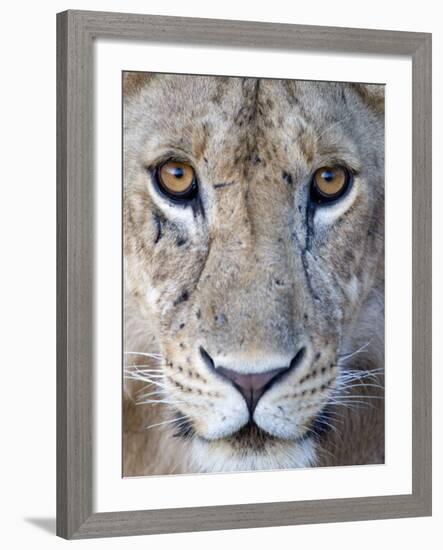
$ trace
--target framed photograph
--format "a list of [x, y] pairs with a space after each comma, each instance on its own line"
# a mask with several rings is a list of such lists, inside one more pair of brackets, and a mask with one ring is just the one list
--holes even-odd
[[57, 533], [64, 538], [118, 536], [431, 515], [431, 34], [67, 10], [57, 17], [58, 341], [57, 360]]

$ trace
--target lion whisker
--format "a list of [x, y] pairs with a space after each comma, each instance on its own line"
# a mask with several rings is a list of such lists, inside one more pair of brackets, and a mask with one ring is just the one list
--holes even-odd
[[339, 357], [339, 362], [343, 361], [344, 362], [357, 355], [365, 352], [373, 340], [371, 339], [361, 346], [356, 350], [352, 352], [348, 353], [341, 354]]
[[384, 390], [384, 386], [377, 384], [370, 383], [366, 384], [364, 383], [362, 384], [344, 384], [339, 386], [341, 391], [342, 390], [349, 390], [355, 388], [362, 387], [367, 388], [371, 387], [381, 389], [379, 390]]
[[145, 426], [145, 429], [150, 429], [154, 427], [157, 427], [179, 422], [183, 420], [187, 419], [187, 416], [182, 416], [173, 419], [160, 422]]
[[164, 357], [160, 354], [143, 352], [131, 351], [125, 351], [124, 354], [127, 355], [136, 355], [148, 357], [157, 359], [158, 358], [160, 359]]
[[157, 404], [165, 404], [174, 406], [177, 405], [181, 404], [183, 402], [176, 401], [172, 401], [165, 399], [145, 399], [147, 400], [142, 400], [138, 401], [135, 403], [136, 405]]

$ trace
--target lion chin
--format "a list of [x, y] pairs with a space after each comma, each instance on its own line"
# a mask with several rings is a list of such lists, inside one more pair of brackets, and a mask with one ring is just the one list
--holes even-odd
[[276, 438], [267, 434], [255, 425], [247, 425], [230, 437], [216, 440], [208, 441], [198, 438], [192, 442], [190, 450], [191, 462], [190, 466], [195, 471], [203, 473], [228, 472], [303, 468], [315, 466], [317, 460], [315, 444], [312, 438], [301, 438], [295, 442]]

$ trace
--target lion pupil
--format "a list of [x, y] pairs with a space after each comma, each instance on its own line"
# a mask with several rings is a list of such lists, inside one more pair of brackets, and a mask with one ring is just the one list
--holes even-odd
[[326, 171], [324, 172], [323, 172], [322, 176], [325, 181], [329, 183], [333, 181], [334, 177], [334, 174], [330, 171]]

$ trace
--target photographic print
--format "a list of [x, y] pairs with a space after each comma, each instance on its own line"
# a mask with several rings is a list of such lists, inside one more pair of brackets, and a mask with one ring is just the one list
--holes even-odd
[[374, 84], [131, 72], [122, 73], [123, 115], [123, 476], [233, 472], [384, 463], [384, 85]]

